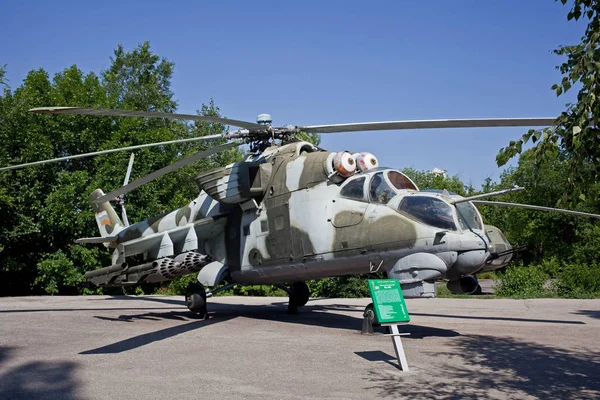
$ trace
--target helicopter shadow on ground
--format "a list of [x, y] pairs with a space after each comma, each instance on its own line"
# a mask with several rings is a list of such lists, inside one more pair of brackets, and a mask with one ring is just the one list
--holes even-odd
[[154, 307], [135, 307], [131, 308], [113, 307], [103, 307], [101, 308], [43, 308], [37, 309], [18, 309], [0, 310], [0, 314], [9, 314], [28, 313], [32, 313], [63, 312], [71, 312], [94, 311], [130, 311], [153, 310], [157, 309]]
[[600, 319], [600, 310], [581, 310], [574, 312], [574, 314], [587, 316], [588, 317], [596, 319]]
[[61, 399], [68, 400], [80, 398], [77, 394], [78, 386], [74, 374], [77, 364], [73, 362], [60, 361], [56, 362], [50, 362], [34, 361], [14, 366], [7, 367], [3, 365], [13, 357], [17, 349], [0, 345], [0, 365], [3, 371], [0, 375], [0, 399], [22, 400], [39, 399]]
[[[158, 310], [148, 313], [129, 315], [121, 315], [115, 318], [103, 316], [94, 316], [94, 318], [112, 323], [117, 322], [131, 323], [137, 320], [154, 320], [167, 319], [187, 322], [178, 325], [156, 331], [143, 334], [111, 344], [79, 353], [81, 354], [104, 354], [119, 353], [127, 351], [197, 329], [218, 323], [222, 323], [235, 318], [246, 318], [323, 327], [337, 329], [347, 329], [359, 333], [362, 325], [362, 310], [358, 317], [332, 312], [324, 312], [330, 310], [332, 306], [309, 305], [302, 307], [297, 314], [287, 314], [287, 308], [277, 304], [261, 305], [226, 304], [212, 303], [209, 307], [209, 317], [204, 320], [196, 320], [193, 313], [185, 311], [168, 311], [162, 312]], [[406, 325], [403, 331], [411, 334], [410, 338], [439, 337], [446, 337], [459, 336], [457, 332], [451, 330], [415, 325]], [[382, 333], [387, 333], [387, 328], [379, 327], [378, 330]]]
[[114, 295], [106, 298], [102, 298], [90, 299], [90, 300], [95, 301], [99, 301], [122, 300], [135, 300], [139, 301], [140, 300], [156, 302], [160, 303], [173, 305], [185, 307], [185, 303], [184, 300], [169, 299], [153, 296], [118, 295]]
[[489, 316], [491, 315], [483, 316], [455, 315], [447, 314], [419, 313], [410, 313], [411, 316], [436, 317], [442, 318], [463, 319], [480, 320], [499, 321], [522, 322], [540, 323], [559, 324], [573, 324], [577, 325], [581, 324], [585, 324], [585, 322], [581, 321], [561, 320], [547, 319], [520, 318], [514, 317], [507, 317]]
[[[99, 354], [112, 354], [121, 353], [176, 336], [193, 330], [211, 325], [215, 323], [224, 322], [220, 320], [211, 318], [204, 320], [196, 320], [156, 331], [143, 334], [136, 336], [107, 345], [78, 353], [82, 355]], [[149, 314], [152, 319], [178, 319], [177, 314], [187, 314], [188, 318], [182, 320], [189, 321], [194, 318], [191, 312], [187, 313], [182, 313], [166, 312], [162, 313], [156, 312], [138, 315], [126, 316], [121, 316], [118, 318], [108, 318], [95, 316], [95, 318], [113, 322], [117, 321], [126, 322], [137, 320], [149, 319]], [[171, 314], [176, 314], [175, 317]]]
[[[323, 305], [310, 303], [300, 308], [296, 314], [287, 314], [287, 303], [274, 302], [270, 305], [260, 306], [247, 305], [211, 304], [211, 310], [220, 316], [241, 317], [313, 326], [317, 326], [326, 328], [343, 329], [354, 331], [360, 334], [363, 318], [364, 306], [355, 306], [343, 304], [335, 304]], [[411, 324], [402, 326], [402, 331], [410, 334], [409, 338], [418, 339], [428, 337], [448, 337], [459, 336], [458, 332], [451, 330]], [[388, 333], [388, 327], [377, 327], [375, 332]], [[354, 315], [342, 314], [338, 312], [353, 312]]]
[[381, 370], [372, 370], [365, 379], [368, 388], [377, 391], [384, 397], [400, 397], [406, 399], [436, 398], [445, 400], [467, 398], [491, 399], [504, 398], [522, 398], [529, 396], [537, 398], [583, 399], [600, 398], [600, 353], [581, 352], [569, 351], [514, 339], [480, 335], [470, 335], [457, 338], [449, 346], [449, 352], [435, 354], [441, 359], [448, 360], [440, 364], [420, 366], [421, 371], [427, 369], [427, 373], [411, 374], [404, 374], [400, 372], [391, 373]]

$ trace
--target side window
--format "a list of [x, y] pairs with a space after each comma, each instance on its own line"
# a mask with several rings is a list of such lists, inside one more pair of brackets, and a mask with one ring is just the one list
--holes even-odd
[[360, 178], [352, 180], [345, 185], [341, 190], [340, 195], [344, 197], [362, 201], [364, 197], [364, 189], [365, 177]]
[[396, 193], [386, 182], [382, 172], [379, 172], [374, 175], [371, 181], [369, 191], [369, 196], [371, 201], [376, 203], [380, 203], [387, 204]]

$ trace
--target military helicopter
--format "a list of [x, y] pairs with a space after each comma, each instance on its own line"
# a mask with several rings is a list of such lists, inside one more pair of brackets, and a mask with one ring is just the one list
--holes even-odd
[[[351, 274], [385, 273], [389, 278], [399, 279], [405, 298], [435, 297], [435, 280], [448, 279], [448, 289], [455, 293], [475, 293], [481, 289], [474, 274], [505, 267], [516, 251], [498, 228], [485, 224], [474, 204], [488, 204], [558, 212], [596, 218], [600, 215], [520, 204], [480, 200], [524, 188], [516, 187], [466, 198], [443, 190], [420, 190], [409, 177], [397, 170], [380, 166], [376, 157], [367, 152], [328, 151], [296, 137], [300, 132], [324, 134], [338, 132], [415, 129], [535, 126], [550, 126], [556, 124], [553, 118], [466, 119], [376, 122], [307, 126], [273, 126], [269, 114], [260, 114], [255, 123], [224, 118], [170, 113], [70, 107], [45, 107], [29, 110], [36, 113], [160, 118], [208, 121], [241, 128], [224, 134], [107, 150], [5, 167], [0, 170], [12, 169], [82, 157], [188, 141], [226, 138], [226, 143], [199, 152], [129, 183], [130, 163], [123, 186], [106, 194], [98, 188], [89, 196], [101, 236], [77, 239], [76, 243], [103, 244], [112, 251], [112, 265], [85, 273], [86, 279], [99, 286], [122, 286], [167, 281], [186, 274], [197, 273], [197, 282], [189, 285], [185, 295], [187, 308], [202, 318], [207, 314], [206, 298], [237, 285], [276, 285], [288, 292], [290, 312], [306, 304], [309, 299], [307, 280]], [[250, 145], [250, 153], [244, 160], [197, 175], [200, 195], [182, 208], [129, 225], [124, 212], [121, 220], [109, 202], [116, 199], [122, 201], [125, 193], [197, 160], [242, 144]]]

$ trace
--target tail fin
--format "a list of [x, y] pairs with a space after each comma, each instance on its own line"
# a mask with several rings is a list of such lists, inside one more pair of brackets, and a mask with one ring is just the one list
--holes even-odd
[[92, 201], [104, 195], [104, 193], [101, 189], [97, 189], [91, 193], [89, 197], [91, 202], [100, 233], [102, 237], [113, 236], [124, 229], [124, 225], [109, 202], [100, 203], [98, 204]]

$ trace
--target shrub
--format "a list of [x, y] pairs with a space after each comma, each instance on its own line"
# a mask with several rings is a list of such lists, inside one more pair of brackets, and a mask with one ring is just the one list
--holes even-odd
[[252, 285], [250, 286], [236, 286], [232, 289], [219, 293], [219, 294], [223, 293], [223, 295], [250, 296], [268, 296], [287, 297], [288, 295], [285, 291], [279, 288], [273, 286], [257, 285]]
[[306, 282], [308, 283], [311, 297], [338, 298], [359, 298], [370, 297], [370, 292], [368, 286], [367, 277], [359, 275], [350, 275], [347, 276], [327, 278], [320, 280]]
[[[288, 296], [286, 292], [273, 286], [263, 286], [259, 285], [245, 286], [240, 285], [218, 293], [214, 296]], [[167, 285], [160, 288], [157, 292], [158, 294], [173, 295], [184, 295], [187, 287], [189, 283], [197, 282], [197, 274], [189, 274], [170, 281]]]
[[538, 265], [542, 272], [543, 272], [551, 278], [557, 277], [563, 267], [556, 257], [552, 257], [547, 259], [542, 260], [541, 264]]
[[552, 297], [552, 292], [546, 288], [546, 282], [548, 275], [541, 269], [536, 266], [523, 267], [522, 265], [508, 267], [501, 275], [500, 273], [495, 289], [496, 296], [501, 297], [534, 298], [532, 297]]
[[169, 282], [167, 286], [160, 288], [157, 292], [157, 294], [176, 295], [184, 295], [187, 287], [189, 283], [196, 282], [197, 280], [197, 274], [189, 274], [177, 278]]
[[565, 264], [557, 277], [557, 279], [553, 284], [553, 288], [559, 296], [573, 298], [595, 298], [600, 297], [600, 265], [594, 263], [590, 265], [582, 264]]

